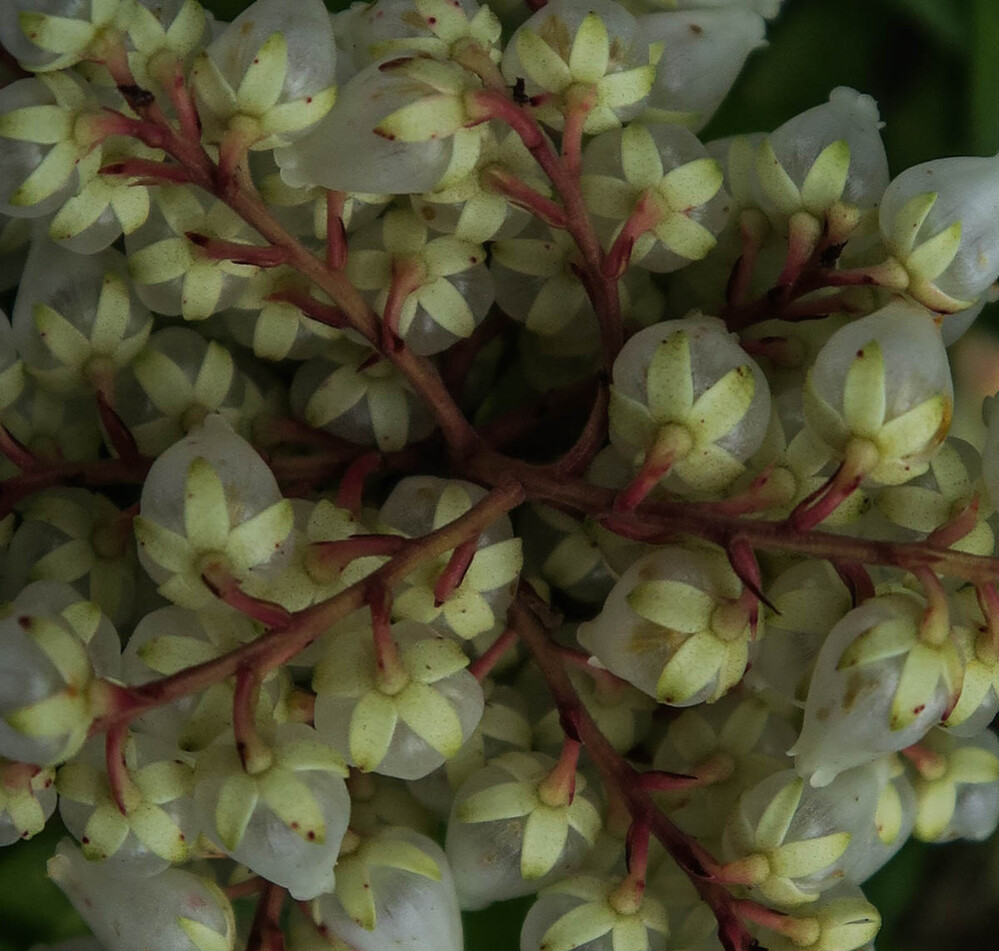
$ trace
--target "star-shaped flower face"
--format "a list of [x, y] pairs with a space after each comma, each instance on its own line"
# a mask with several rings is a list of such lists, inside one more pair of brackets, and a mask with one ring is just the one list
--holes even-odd
[[[57, 787], [63, 799], [63, 818], [80, 838], [85, 856], [92, 860], [105, 860], [118, 854], [124, 846], [128, 859], [146, 859], [146, 869], [160, 870], [170, 863], [180, 863], [188, 858], [193, 842], [195, 822], [190, 801], [183, 801], [193, 789], [193, 766], [169, 754], [164, 745], [142, 736], [141, 752], [135, 739], [130, 740], [125, 750], [126, 777], [118, 789], [123, 812], [111, 788], [105, 770], [96, 765], [103, 757], [103, 738], [96, 739], [77, 760], [62, 767], [57, 778]], [[149, 866], [150, 853], [163, 863]]]
[[565, 805], [549, 805], [544, 802], [539, 787], [554, 767], [554, 761], [544, 755], [509, 752], [493, 761], [509, 778], [460, 800], [451, 821], [472, 824], [519, 820], [522, 833], [520, 856], [520, 869], [522, 877], [527, 880], [542, 878], [550, 872], [563, 856], [571, 829], [592, 846], [601, 827], [600, 815], [588, 794], [585, 778], [577, 773], [574, 794], [570, 803]]
[[141, 555], [155, 566], [163, 580], [158, 589], [163, 596], [181, 606], [197, 609], [212, 603], [213, 595], [202, 579], [203, 574], [213, 563], [222, 566], [238, 579], [267, 564], [284, 546], [292, 531], [294, 515], [290, 500], [283, 499], [249, 518], [241, 518], [237, 502], [228, 497], [219, 475], [207, 460], [199, 456], [190, 463], [185, 480], [183, 535], [141, 516], [135, 519], [135, 531]]
[[392, 635], [398, 644], [403, 674], [388, 685], [381, 680], [371, 628], [365, 624], [333, 637], [328, 657], [315, 669], [314, 686], [317, 692], [316, 728], [359, 769], [412, 778], [426, 775], [456, 753], [480, 721], [484, 699], [477, 681], [467, 672], [468, 658], [456, 642], [443, 638], [422, 625], [406, 622], [392, 626]]
[[[403, 880], [413, 876], [435, 882], [442, 882], [443, 870], [440, 862], [434, 858], [429, 849], [421, 848], [421, 836], [409, 830], [386, 828], [362, 838], [353, 850], [341, 855], [337, 865], [336, 897], [349, 917], [367, 931], [375, 931], [379, 922], [376, 905], [385, 903], [392, 890], [389, 881], [396, 878]], [[317, 901], [316, 910], [320, 917], [324, 902], [322, 898]], [[386, 894], [380, 903], [379, 884]]]
[[70, 583], [83, 582], [89, 598], [109, 617], [116, 621], [122, 619], [122, 612], [130, 609], [134, 584], [135, 557], [126, 518], [105, 496], [79, 489], [54, 489], [34, 496], [21, 512], [27, 523], [41, 523], [65, 537], [39, 558], [32, 568], [30, 577]]
[[285, 146], [304, 134], [330, 111], [336, 99], [335, 75], [336, 47], [329, 20], [323, 5], [313, 0], [299, 0], [292, 13], [284, 3], [266, 0], [235, 20], [196, 60], [192, 73], [192, 83], [206, 106], [210, 122], [207, 134], [216, 142], [229, 133], [240, 137], [249, 148], [268, 149]]
[[48, 71], [63, 70], [86, 58], [107, 35], [113, 36], [129, 18], [122, 0], [92, 0], [87, 5], [73, 10], [73, 15], [61, 15], [21, 9], [17, 16], [17, 21], [33, 52], [24, 61], [35, 71]]
[[[977, 795], [982, 799], [992, 793], [992, 800], [998, 798], [994, 792], [999, 789], [999, 746], [994, 735], [985, 731], [976, 737], [958, 738], [950, 734], [932, 735], [925, 747], [933, 754], [919, 769], [913, 785], [918, 799], [914, 833], [923, 842], [940, 842], [969, 835], [968, 822], [962, 814], [962, 800]], [[984, 837], [988, 832], [975, 830], [974, 835]], [[981, 804], [971, 810], [982, 809]]]
[[[510, 589], [519, 575], [523, 562], [520, 538], [509, 538], [477, 548], [460, 583], [440, 602], [436, 593], [438, 582], [450, 561], [453, 552], [447, 552], [410, 573], [393, 603], [393, 615], [448, 630], [462, 639], [471, 639], [495, 627], [509, 601]], [[436, 503], [432, 527], [435, 531], [464, 515], [473, 505], [467, 491], [461, 484], [451, 483], [444, 488]]]
[[587, 102], [583, 132], [593, 134], [619, 127], [623, 120], [636, 114], [648, 95], [655, 78], [655, 67], [648, 44], [640, 41], [635, 20], [621, 10], [610, 32], [603, 16], [594, 12], [587, 13], [575, 26], [575, 33], [560, 11], [543, 11], [518, 30], [513, 40], [503, 61], [503, 74], [511, 83], [519, 78], [528, 79], [528, 94], [541, 94], [544, 101], [536, 110], [539, 119], [554, 128], [562, 128], [566, 109], [573, 108], [581, 101]]
[[744, 798], [726, 826], [727, 843], [741, 856], [752, 856], [755, 864], [752, 883], [767, 900], [786, 905], [797, 905], [816, 900], [822, 888], [822, 875], [832, 873], [851, 842], [851, 834], [842, 830], [814, 836], [816, 823], [804, 820], [808, 837], [797, 838], [793, 830], [805, 793], [805, 781], [787, 770], [753, 788], [753, 808], [762, 803], [762, 810], [757, 819], [751, 818]]
[[577, 903], [553, 922], [542, 936], [542, 947], [549, 951], [570, 951], [609, 938], [615, 951], [647, 951], [651, 947], [650, 932], [662, 941], [669, 930], [666, 911], [660, 903], [651, 897], [644, 897], [635, 909], [620, 910], [615, 906], [614, 895], [618, 882], [580, 876], [569, 879], [545, 890], [538, 902], [545, 902], [547, 896], [576, 899]]
[[209, 238], [248, 244], [259, 243], [259, 239], [234, 212], [220, 201], [199, 198], [190, 188], [161, 186], [156, 193], [157, 215], [150, 217], [145, 226], [129, 236], [127, 243], [130, 275], [138, 287], [139, 296], [156, 311], [183, 315], [185, 320], [197, 321], [205, 319], [217, 311], [235, 303], [246, 281], [256, 270], [253, 265], [238, 264], [226, 259], [214, 259], [185, 235], [192, 233]]
[[133, 417], [127, 403], [123, 408], [123, 414], [141, 452], [156, 457], [212, 413], [219, 413], [235, 428], [250, 408], [256, 391], [237, 370], [235, 362], [226, 347], [215, 341], [207, 342], [193, 331], [182, 328], [166, 328], [152, 335], [148, 345], [139, 353], [130, 366], [135, 381], [128, 380], [146, 399], [149, 409]]
[[[588, 206], [596, 215], [621, 223], [632, 214], [643, 214], [643, 226], [637, 233], [631, 261], [644, 261], [654, 270], [671, 270], [690, 261], [703, 259], [716, 246], [715, 236], [726, 222], [725, 194], [722, 190], [723, 170], [717, 161], [709, 156], [691, 132], [679, 127], [650, 127], [641, 123], [633, 122], [604, 142], [597, 140], [588, 147], [584, 160], [583, 190]], [[674, 263], [660, 264], [650, 254], [657, 249], [671, 255]], [[600, 170], [607, 163], [615, 169], [615, 174], [606, 174]]]
[[428, 411], [415, 398], [407, 381], [392, 363], [369, 348], [350, 344], [331, 348], [327, 355], [305, 364], [292, 388], [292, 404], [295, 405], [297, 384], [302, 381], [302, 392], [307, 388], [306, 379], [313, 385], [299, 413], [310, 424], [361, 445], [376, 445], [381, 452], [397, 451], [408, 443], [429, 435], [433, 426]]
[[462, 290], [467, 290], [462, 275], [486, 260], [483, 246], [452, 236], [430, 238], [426, 224], [410, 211], [390, 211], [373, 228], [385, 250], [352, 250], [347, 262], [347, 274], [360, 290], [376, 292], [375, 309], [384, 316], [387, 300], [402, 268], [411, 276], [398, 318], [398, 332], [403, 339], [407, 339], [418, 313], [422, 313], [453, 338], [467, 338], [484, 315], [492, 296], [478, 304], [474, 313]]
[[72, 196], [74, 184], [85, 185], [96, 177], [103, 162], [101, 142], [105, 136], [100, 126], [99, 104], [93, 94], [83, 82], [67, 73], [54, 73], [9, 84], [0, 94], [0, 138], [9, 157], [15, 177], [22, 167], [25, 176], [9, 194], [0, 195], [0, 209], [17, 216], [35, 217], [55, 209]]
[[[44, 254], [29, 257], [22, 280], [22, 287], [32, 289], [48, 285], [52, 290], [37, 294], [31, 308], [14, 305], [14, 331], [30, 371], [49, 389], [57, 392], [106, 391], [116, 372], [130, 363], [145, 345], [152, 326], [152, 315], [130, 294], [123, 261], [114, 251], [104, 251], [86, 270], [75, 266], [80, 256], [46, 247]], [[77, 298], [63, 302], [60, 298], [71, 292], [66, 285], [77, 281], [82, 285]], [[65, 267], [66, 283], [52, 279], [52, 267]], [[80, 313], [88, 303], [94, 308], [92, 313]]]
[[[745, 363], [731, 368], [696, 396], [691, 337], [686, 330], [677, 330], [656, 347], [646, 373], [645, 402], [630, 396], [618, 385], [612, 386], [610, 413], [611, 439], [620, 449], [629, 451], [640, 466], [649, 451], [668, 451], [672, 456], [671, 472], [687, 486], [711, 492], [725, 487], [744, 471], [743, 460], [748, 457], [762, 439], [766, 424], [761, 409], [763, 403], [769, 404], [769, 393], [764, 389], [757, 389], [759, 372], [747, 357]], [[759, 439], [745, 439], [739, 430], [759, 430]], [[735, 453], [725, 445], [736, 447]]]

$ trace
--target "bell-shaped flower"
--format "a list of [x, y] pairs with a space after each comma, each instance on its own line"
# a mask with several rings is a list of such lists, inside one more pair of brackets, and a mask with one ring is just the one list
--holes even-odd
[[652, 895], [626, 896], [619, 890], [620, 882], [613, 880], [602, 880], [588, 876], [577, 876], [545, 889], [524, 919], [520, 940], [520, 951], [570, 951], [574, 949], [607, 946], [619, 951], [662, 951], [669, 928], [666, 910]]
[[105, 760], [105, 736], [98, 736], [91, 740], [74, 760], [60, 768], [56, 783], [60, 794], [60, 814], [68, 830], [81, 842], [84, 855], [92, 861], [112, 861], [130, 873], [142, 877], [153, 876], [188, 859], [200, 831], [192, 796], [194, 785], [193, 767], [169, 743], [141, 734], [130, 734], [123, 751], [124, 768], [116, 777], [116, 785], [112, 788]]
[[723, 855], [744, 873], [745, 880], [764, 900], [788, 907], [814, 901], [820, 893], [836, 885], [863, 850], [866, 831], [873, 823], [881, 787], [879, 771], [870, 767], [845, 772], [829, 787], [816, 791], [790, 769], [775, 773], [745, 791], [730, 814], [723, 835]]
[[681, 491], [713, 492], [726, 487], [745, 470], [744, 463], [762, 443], [770, 418], [770, 393], [764, 374], [714, 318], [694, 317], [659, 323], [632, 336], [614, 361], [610, 408], [610, 438], [613, 445], [634, 464], [650, 472], [650, 480]]
[[357, 445], [376, 446], [381, 452], [392, 452], [428, 436], [434, 429], [433, 418], [423, 401], [418, 398], [406, 379], [392, 363], [370, 348], [345, 339], [332, 343], [324, 356], [307, 361], [296, 374], [290, 387], [289, 400], [293, 413], [305, 422]]
[[160, 594], [182, 606], [197, 609], [212, 603], [213, 593], [203, 580], [203, 573], [215, 569], [224, 571], [237, 580], [254, 572], [267, 574], [278, 571], [291, 552], [287, 543], [294, 523], [290, 500], [283, 499], [272, 472], [251, 446], [235, 434], [219, 416], [210, 416], [200, 428], [157, 458], [145, 482], [135, 529], [141, 563], [159, 584]]
[[933, 310], [947, 313], [968, 309], [999, 276], [999, 159], [992, 157], [952, 157], [919, 164], [908, 169], [892, 180], [884, 194], [879, 211], [879, 221], [882, 237], [889, 252], [908, 274], [907, 293]]
[[953, 387], [947, 355], [931, 315], [923, 307], [899, 301], [841, 328], [827, 341], [809, 372], [804, 391], [804, 410], [808, 425], [820, 440], [847, 459], [852, 475], [889, 485], [900, 485], [926, 470], [929, 460], [947, 435], [953, 409]]
[[718, 10], [700, 9], [650, 13], [639, 18], [639, 31], [653, 46], [660, 45], [662, 52], [656, 64], [656, 74], [644, 116], [647, 121], [658, 119], [683, 123], [696, 132], [706, 125], [734, 84], [746, 60], [753, 51], [765, 45], [765, 23], [759, 14], [748, 9], [730, 7]]
[[752, 609], [745, 602], [743, 586], [720, 551], [668, 545], [638, 559], [619, 579], [598, 617], [580, 626], [578, 641], [606, 667], [659, 702], [685, 707], [708, 700], [717, 700], [741, 679], [748, 660], [748, 645], [753, 636]]
[[466, 782], [458, 792], [448, 825], [445, 849], [455, 875], [459, 897], [463, 910], [475, 910], [496, 901], [530, 894], [575, 870], [595, 841], [602, 824], [595, 802], [595, 794], [581, 773], [576, 773], [573, 794], [551, 796], [545, 786], [557, 762], [541, 753], [508, 752], [497, 758]]
[[756, 196], [761, 207], [777, 222], [781, 223], [801, 210], [822, 221], [834, 203], [844, 203], [861, 210], [872, 209], [880, 200], [889, 182], [887, 158], [880, 134], [881, 123], [876, 102], [870, 97], [847, 87], [838, 87], [830, 93], [829, 101], [790, 119], [763, 140], [756, 153]]
[[329, 16], [321, 0], [298, 0], [292, 8], [283, 0], [256, 0], [229, 24], [197, 58], [190, 79], [205, 108], [201, 112], [208, 121], [205, 133], [214, 140], [233, 135], [250, 148], [265, 149], [285, 146], [309, 131], [332, 108], [336, 98], [335, 74], [336, 48]]
[[964, 670], [946, 619], [929, 619], [925, 603], [916, 595], [898, 593], [878, 596], [849, 611], [832, 629], [818, 654], [806, 702], [802, 732], [790, 752], [795, 758], [795, 769], [815, 786], [825, 786], [843, 770], [869, 762], [883, 754], [898, 751], [918, 741], [955, 704]]
[[205, 951], [233, 951], [236, 940], [236, 922], [229, 900], [215, 883], [184, 869], [170, 868], [152, 878], [141, 878], [109, 863], [98, 865], [88, 860], [68, 839], [64, 839], [48, 863], [48, 876], [67, 896], [106, 951], [131, 951], [139, 947], [153, 951], [186, 951], [193, 947]]
[[421, 951], [430, 947], [438, 951], [460, 951], [463, 947], [461, 918], [453, 877], [443, 850], [427, 836], [403, 827], [387, 827], [368, 835], [347, 834], [337, 865], [337, 881], [335, 890], [316, 899], [312, 906], [313, 919], [327, 939], [346, 943], [357, 951], [380, 951], [388, 947], [404, 951]]
[[401, 194], [432, 191], [464, 176], [477, 164], [483, 131], [474, 127], [480, 119], [470, 114], [465, 96], [481, 86], [473, 75], [457, 64], [411, 55], [384, 59], [364, 68], [341, 89], [337, 103], [311, 131], [290, 146], [274, 152], [285, 183], [293, 187], [318, 186], [349, 192]]
[[128, 281], [124, 256], [111, 248], [95, 255], [79, 255], [42, 240], [32, 245], [20, 283], [12, 320], [15, 341], [27, 367], [48, 389], [59, 392], [96, 391], [111, 401], [114, 379], [118, 371], [132, 361], [145, 344], [152, 326], [152, 317], [143, 304], [134, 297]]
[[411, 780], [426, 776], [456, 754], [475, 729], [484, 710], [481, 686], [465, 669], [469, 660], [458, 643], [440, 636], [422, 624], [402, 622], [389, 628], [398, 652], [399, 668], [389, 671], [379, 662], [371, 626], [364, 623], [342, 631], [330, 639], [327, 656], [316, 668], [312, 682], [316, 691], [315, 722], [319, 734], [351, 764], [362, 770]]
[[116, 632], [94, 604], [82, 600], [71, 587], [54, 582], [40, 581], [28, 585], [10, 605], [0, 624], [0, 642], [4, 659], [4, 675], [0, 703], [0, 757], [45, 766], [63, 762], [80, 749], [93, 720], [103, 712], [108, 699], [100, 678], [118, 676], [120, 661], [120, 646]]
[[781, 933], [765, 928], [755, 929], [760, 939], [771, 951], [798, 951], [804, 947], [812, 951], [870, 951], [881, 926], [881, 916], [876, 907], [868, 901], [857, 886], [843, 884], [823, 893], [814, 903], [791, 908]]
[[342, 760], [311, 727], [298, 723], [278, 724], [261, 738], [266, 744], [266, 755], [251, 773], [241, 762], [231, 737], [223, 737], [199, 755], [196, 768], [195, 802], [207, 837], [238, 862], [283, 887], [296, 899], [304, 902], [331, 890], [335, 883], [334, 867], [349, 817], [349, 797], [343, 780], [348, 772]]
[[534, 109], [538, 119], [554, 128], [561, 129], [567, 113], [586, 103], [582, 127], [584, 132], [594, 134], [618, 127], [639, 112], [651, 89], [655, 74], [655, 59], [637, 20], [620, 5], [609, 0], [598, 0], [584, 8], [566, 0], [554, 0], [535, 13], [517, 29], [506, 48], [501, 65], [503, 75], [511, 84], [520, 79], [526, 80], [525, 91], [528, 96], [538, 96], [544, 101]]

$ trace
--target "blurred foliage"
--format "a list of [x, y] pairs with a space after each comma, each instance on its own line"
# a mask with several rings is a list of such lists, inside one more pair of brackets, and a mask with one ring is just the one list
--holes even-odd
[[[999, 150], [999, 0], [786, 0], [784, 11], [769, 30], [769, 48], [753, 56], [733, 92], [705, 133], [705, 138], [773, 128], [800, 111], [824, 101], [835, 85], [850, 85], [877, 98], [886, 123], [884, 134], [893, 173], [930, 158], [960, 154], [991, 154]], [[994, 843], [933, 848], [912, 843], [865, 887], [886, 919], [878, 951], [949, 951], [995, 947], [999, 928], [999, 852]], [[0, 852], [0, 951], [24, 951], [36, 942], [57, 941], [81, 932], [81, 922], [58, 890], [44, 878], [45, 862], [63, 831], [55, 819], [41, 836]], [[474, 951], [509, 951], [517, 946], [518, 926], [531, 900], [518, 900], [467, 916], [467, 946]], [[221, 19], [230, 19], [249, 4], [243, 0], [207, 0], [205, 5]], [[349, 4], [327, 0], [332, 10]]]

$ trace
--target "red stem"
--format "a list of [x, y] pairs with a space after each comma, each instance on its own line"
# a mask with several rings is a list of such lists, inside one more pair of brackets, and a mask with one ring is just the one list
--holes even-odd
[[215, 596], [239, 612], [273, 629], [280, 630], [288, 626], [293, 616], [279, 604], [254, 597], [243, 592], [238, 581], [223, 565], [216, 563], [207, 567], [202, 574], [202, 580]]
[[109, 730], [105, 739], [105, 759], [110, 791], [115, 804], [122, 815], [128, 815], [128, 810], [126, 799], [126, 791], [132, 784], [125, 761], [125, 748], [128, 740], [129, 730], [127, 723], [122, 723]]
[[468, 666], [467, 670], [481, 683], [491, 672], [499, 661], [515, 644], [519, 638], [515, 629], [507, 627], [480, 656]]
[[341, 480], [336, 500], [338, 506], [351, 512], [354, 517], [359, 517], [362, 509], [364, 487], [369, 477], [382, 468], [383, 461], [381, 455], [374, 451], [370, 451], [360, 456], [349, 465]]
[[186, 232], [185, 237], [193, 244], [200, 248], [203, 254], [211, 260], [227, 260], [237, 264], [251, 265], [264, 268], [275, 267], [289, 263], [289, 255], [285, 248], [270, 246], [259, 246], [213, 238], [196, 232]]
[[447, 601], [461, 584], [477, 551], [479, 538], [475, 536], [464, 541], [453, 551], [448, 563], [437, 579], [434, 589], [435, 603], [438, 607]]
[[347, 236], [342, 216], [346, 197], [343, 191], [327, 190], [326, 195], [326, 263], [328, 268], [333, 271], [340, 271], [346, 266], [348, 253]]

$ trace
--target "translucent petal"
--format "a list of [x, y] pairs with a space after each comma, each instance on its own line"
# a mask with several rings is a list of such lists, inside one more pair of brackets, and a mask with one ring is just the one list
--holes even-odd
[[186, 536], [193, 551], [224, 551], [230, 528], [227, 498], [221, 480], [212, 465], [204, 458], [199, 456], [194, 459], [189, 466], [185, 482], [184, 520]]
[[517, 238], [494, 242], [491, 249], [493, 260], [505, 267], [518, 273], [539, 277], [553, 277], [562, 273], [565, 259], [564, 251], [554, 241], [531, 238]]
[[935, 280], [951, 265], [961, 246], [962, 234], [962, 222], [956, 221], [948, 227], [921, 244], [910, 253], [905, 262], [906, 269], [926, 282]]
[[71, 138], [74, 115], [56, 104], [23, 107], [4, 114], [0, 118], [0, 137], [44, 145], [54, 145]]
[[466, 487], [450, 481], [444, 488], [437, 503], [434, 514], [433, 529], [436, 530], [456, 520], [468, 512], [472, 506]]
[[657, 422], [678, 422], [686, 419], [693, 404], [693, 383], [690, 352], [690, 340], [686, 332], [680, 331], [671, 335], [657, 347], [652, 356], [647, 373], [646, 381], [649, 410]]
[[[163, 760], [144, 767], [135, 774], [133, 778], [145, 801], [158, 805], [176, 800], [187, 794], [193, 787], [193, 773], [191, 767], [182, 762]], [[188, 664], [192, 665], [197, 662], [189, 660]], [[189, 643], [194, 639], [187, 639]]]
[[456, 754], [463, 741], [461, 723], [454, 709], [440, 693], [430, 686], [418, 683], [410, 683], [395, 699], [396, 708], [400, 717], [412, 731], [446, 759]]
[[467, 655], [455, 641], [445, 638], [429, 637], [408, 645], [402, 649], [403, 663], [413, 680], [421, 684], [430, 684], [449, 676], [467, 667], [469, 662]]
[[258, 802], [259, 796], [256, 781], [241, 771], [230, 775], [225, 781], [219, 794], [214, 817], [215, 829], [224, 847], [230, 850], [238, 848]]
[[843, 413], [847, 425], [853, 434], [870, 437], [875, 435], [883, 423], [886, 403], [885, 368], [882, 350], [877, 340], [871, 340], [857, 354], [851, 362], [844, 382]]
[[186, 273], [182, 282], [181, 305], [182, 314], [185, 320], [194, 321], [206, 319], [215, 312], [222, 291], [223, 275], [221, 268], [212, 264], [203, 263], [193, 265]]
[[130, 255], [129, 260], [129, 271], [134, 280], [141, 284], [157, 284], [176, 279], [187, 272], [193, 263], [188, 242], [184, 238], [175, 237], [156, 242]]
[[527, 26], [517, 31], [515, 41], [517, 54], [529, 78], [544, 90], [552, 92], [561, 92], [571, 84], [572, 77], [568, 66], [559, 56], [535, 31]]
[[771, 800], [757, 824], [755, 832], [755, 848], [765, 852], [772, 852], [782, 844], [798, 808], [804, 789], [804, 781], [796, 778], [783, 787]]
[[398, 716], [395, 704], [392, 700], [376, 691], [370, 691], [361, 697], [352, 714], [348, 740], [351, 759], [357, 767], [366, 772], [376, 770], [388, 751], [395, 731]]
[[226, 554], [236, 569], [244, 572], [266, 562], [287, 539], [291, 533], [294, 521], [294, 511], [290, 499], [283, 499], [256, 515], [234, 527], [229, 534], [225, 546]]
[[398, 109], [381, 120], [374, 130], [376, 134], [392, 141], [411, 143], [443, 138], [452, 135], [466, 123], [467, 116], [464, 104], [461, 99], [453, 95], [443, 94], [426, 96]]
[[568, 834], [568, 825], [565, 808], [553, 808], [541, 805], [534, 809], [528, 816], [524, 829], [520, 866], [522, 877], [528, 880], [540, 878], [550, 872], [560, 858], [565, 847]]
[[650, 66], [644, 66], [612, 73], [602, 77], [597, 83], [598, 100], [604, 106], [613, 110], [622, 108], [636, 104], [649, 94], [655, 79], [655, 68]]
[[80, 367], [91, 353], [90, 342], [77, 328], [47, 304], [37, 302], [33, 309], [34, 323], [46, 347], [61, 364], [70, 367]]
[[840, 858], [850, 843], [851, 835], [847, 832], [840, 832], [788, 843], [779, 847], [770, 858], [771, 869], [777, 874], [791, 878], [802, 878], [816, 873], [830, 866]]
[[186, 570], [190, 565], [192, 554], [191, 547], [186, 537], [182, 536], [139, 516], [134, 521], [133, 525], [138, 545], [154, 563], [170, 571], [179, 572]]
[[893, 250], [905, 259], [912, 250], [917, 236], [938, 197], [936, 192], [925, 192], [914, 196], [907, 201], [895, 216], [891, 224], [889, 237]]
[[756, 171], [760, 183], [767, 195], [781, 213], [789, 216], [801, 208], [801, 198], [799, 190], [782, 165], [773, 148], [768, 137], [759, 147], [756, 158]]
[[456, 634], [465, 639], [471, 639], [493, 628], [496, 622], [496, 617], [489, 603], [480, 593], [462, 588], [443, 604], [442, 612], [449, 625]]
[[236, 101], [240, 111], [255, 116], [260, 116], [277, 104], [280, 98], [287, 70], [288, 60], [288, 49], [287, 42], [281, 33], [273, 33], [262, 44], [247, 69], [236, 92]]
[[893, 731], [904, 729], [913, 723], [933, 700], [943, 673], [941, 657], [938, 652], [917, 643], [911, 649], [903, 666], [901, 675], [893, 700], [890, 719], [890, 726]]
[[544, 934], [541, 945], [547, 951], [570, 951], [594, 941], [611, 930], [617, 921], [617, 916], [606, 904], [586, 903], [573, 909], [558, 919]]
[[147, 349], [132, 363], [133, 370], [140, 384], [157, 410], [165, 416], [172, 418], [179, 417], [194, 400], [193, 388], [185, 373], [171, 360], [165, 354], [153, 349]]
[[78, 539], [72, 539], [45, 555], [37, 561], [32, 570], [32, 577], [52, 580], [70, 583], [86, 575], [94, 563], [94, 556], [89, 543]]
[[113, 355], [123, 340], [131, 314], [131, 303], [127, 284], [118, 274], [112, 272], [105, 274], [90, 339], [95, 352], [108, 355]]
[[737, 426], [749, 410], [756, 388], [756, 379], [749, 366], [745, 365], [731, 370], [697, 398], [690, 410], [689, 424], [696, 432], [700, 441], [712, 443], [726, 435]]
[[259, 792], [261, 798], [278, 818], [290, 829], [306, 841], [321, 844], [325, 842], [326, 828], [321, 809], [315, 795], [306, 783], [286, 769], [272, 768], [259, 780]]
[[581, 83], [596, 83], [607, 70], [610, 54], [610, 44], [606, 26], [597, 14], [591, 12], [584, 17], [577, 30], [570, 52], [568, 65], [574, 81]]
[[701, 158], [686, 163], [668, 172], [658, 185], [657, 191], [675, 211], [685, 212], [690, 209], [704, 205], [718, 194], [724, 178], [723, 170], [716, 160], [709, 158]]
[[109, 858], [116, 853], [123, 843], [130, 830], [128, 821], [112, 806], [103, 803], [97, 807], [88, 819], [83, 832], [82, 852], [89, 860], [101, 860]]
[[443, 276], [459, 273], [485, 260], [485, 252], [481, 245], [449, 236], [445, 236], [429, 242], [422, 252], [423, 260], [432, 274]]
[[326, 425], [348, 411], [364, 396], [367, 389], [367, 382], [351, 366], [344, 366], [333, 372], [317, 389], [308, 402], [305, 412], [306, 420], [313, 426], [321, 427]]
[[530, 307], [525, 324], [529, 330], [539, 334], [552, 336], [564, 329], [575, 319], [587, 302], [586, 293], [580, 281], [573, 275], [560, 273], [543, 283]]

